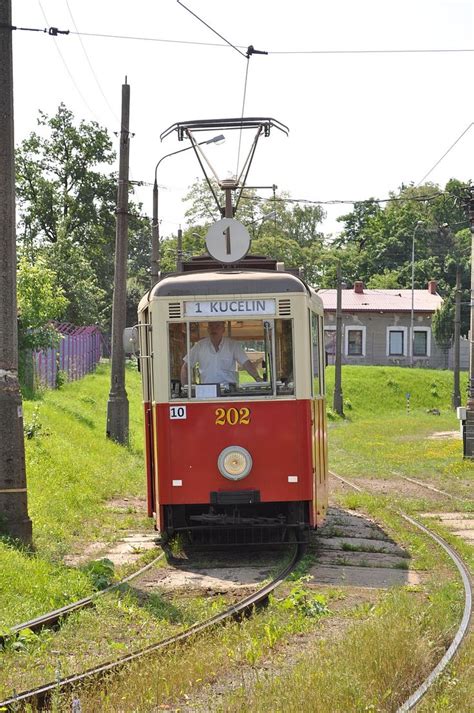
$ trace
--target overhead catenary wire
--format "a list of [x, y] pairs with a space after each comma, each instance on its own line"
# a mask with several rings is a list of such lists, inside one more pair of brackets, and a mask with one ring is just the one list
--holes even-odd
[[[243, 97], [241, 113], [241, 120], [243, 120], [245, 108], [246, 97], [248, 80], [248, 76], [250, 57], [248, 56], [247, 58], [245, 74], [243, 94]], [[239, 174], [240, 156], [241, 151], [241, 147], [242, 135], [243, 127], [241, 126], [239, 134], [238, 148], [237, 155], [236, 178]]]
[[[96, 114], [87, 101], [76, 82], [74, 77], [65, 59], [57, 42], [55, 42], [56, 49], [67, 72], [69, 76], [72, 83], [87, 109], [97, 120], [98, 118]], [[48, 24], [48, 20], [40, 0], [38, 0], [38, 3], [46, 23]]]
[[[245, 45], [234, 45], [226, 41], [222, 43], [147, 36], [139, 35], [131, 35], [96, 32], [61, 30], [55, 27], [39, 28], [20, 27], [11, 25], [8, 29], [23, 31], [41, 32], [53, 36], [60, 34], [65, 35], [80, 35], [84, 37], [150, 42], [209, 47], [225, 49], [234, 48], [246, 58], [246, 54], [239, 50], [249, 50]], [[402, 54], [439, 54], [462, 53], [474, 53], [474, 48], [462, 47], [460, 48], [427, 48], [355, 49], [318, 49], [296, 50], [268, 50], [267, 55], [379, 55]]]
[[[373, 49], [369, 50], [357, 49], [298, 50], [279, 50], [275, 51], [269, 50], [267, 55], [375, 55], [382, 54], [386, 55], [395, 54], [427, 54], [450, 53], [474, 53], [474, 48], [414, 48], [398, 49], [394, 48], [392, 49]], [[87, 36], [101, 38], [164, 43], [189, 45], [222, 48], [227, 49], [234, 46], [230, 44], [208, 42], [192, 40], [184, 40], [169, 38], [161, 38], [146, 36], [119, 35], [108, 33], [103, 33], [81, 32], [82, 36]], [[235, 47], [238, 51], [247, 49], [244, 45], [236, 45]], [[71, 31], [70, 34], [77, 34]], [[242, 53], [245, 58], [246, 55]]]
[[73, 24], [75, 29], [85, 57], [93, 77], [98, 88], [103, 98], [113, 117], [117, 123], [120, 123], [120, 120], [117, 114], [112, 107], [107, 97], [104, 92], [87, 52], [80, 33], [77, 26], [70, 7], [69, 0], [66, 0], [66, 5]]
[[233, 44], [222, 35], [213, 28], [200, 17], [184, 4], [181, 0], [177, 0], [178, 4], [180, 5], [192, 15], [200, 22], [206, 26], [212, 32], [222, 39], [223, 39], [226, 44], [234, 49], [241, 55], [246, 58], [246, 56], [238, 47]]

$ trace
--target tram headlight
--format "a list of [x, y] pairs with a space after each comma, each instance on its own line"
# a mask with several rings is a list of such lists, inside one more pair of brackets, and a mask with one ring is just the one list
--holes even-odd
[[238, 446], [229, 446], [222, 451], [218, 458], [218, 467], [221, 474], [226, 478], [230, 480], [237, 481], [242, 479], [250, 473], [252, 466], [252, 458], [250, 454], [245, 448]]

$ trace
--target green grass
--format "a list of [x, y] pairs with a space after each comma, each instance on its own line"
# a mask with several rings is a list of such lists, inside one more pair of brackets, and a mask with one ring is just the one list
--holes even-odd
[[[449, 371], [416, 368], [353, 366], [342, 367], [342, 386], [345, 415], [352, 420], [375, 415], [381, 417], [395, 413], [399, 414], [406, 412], [407, 404], [406, 394], [410, 393], [410, 411], [425, 411], [429, 409], [438, 409], [442, 412], [453, 413], [451, 407], [451, 397], [453, 389], [453, 374]], [[334, 386], [334, 367], [328, 367], [326, 372], [327, 394], [331, 405]], [[467, 384], [467, 375], [464, 371], [461, 375], [461, 393], [464, 404]]]
[[340, 713], [370, 711], [394, 711], [408, 696], [423, 675], [429, 671], [443, 650], [444, 642], [437, 617], [449, 628], [459, 611], [450, 605], [453, 596], [451, 584], [446, 584], [435, 592], [431, 598], [431, 606], [427, 613], [426, 602], [415, 593], [400, 589], [388, 593], [378, 605], [369, 609], [369, 615], [353, 624], [347, 635], [337, 641], [320, 641], [309, 651], [303, 652], [301, 658], [294, 665], [274, 676], [262, 674], [244, 682], [233, 692], [228, 693], [214, 710], [236, 713], [250, 710], [263, 713], [270, 711]]
[[132, 368], [127, 369], [127, 388], [130, 405], [130, 447], [123, 447], [106, 439], [106, 407], [110, 385], [110, 372], [107, 365], [101, 363], [96, 372], [79, 381], [67, 384], [57, 391], [46, 391], [34, 400], [24, 400], [25, 430], [32, 430], [32, 437], [25, 440], [29, 514], [33, 523], [34, 555], [14, 546], [6, 540], [0, 540], [0, 620], [4, 626], [11, 625], [80, 597], [92, 590], [91, 581], [84, 573], [62, 566], [62, 558], [67, 553], [94, 541], [108, 542], [118, 537], [121, 528], [151, 527], [145, 517], [141, 521], [127, 513], [119, 515], [107, 506], [107, 501], [114, 497], [145, 495], [145, 481], [142, 448], [141, 392], [139, 374]]
[[[430, 437], [436, 432], [459, 431], [459, 422], [450, 404], [452, 388], [452, 373], [444, 371], [377, 367], [349, 367], [343, 367], [342, 378], [344, 399], [350, 401], [352, 407], [344, 409], [346, 418], [331, 421], [329, 426], [330, 466], [336, 473], [352, 477], [392, 478], [399, 473], [406, 476], [428, 481], [461, 497], [470, 497], [474, 473], [473, 462], [462, 459], [462, 440], [453, 438], [435, 439]], [[328, 369], [328, 403], [332, 396], [334, 369]], [[405, 395], [411, 392], [410, 411], [406, 410]], [[440, 410], [440, 416], [427, 412], [434, 408]], [[467, 376], [463, 373], [463, 386]], [[435, 384], [437, 396], [433, 395]]]
[[122, 447], [106, 438], [106, 408], [110, 382], [108, 366], [100, 365], [96, 372], [80, 381], [67, 384], [59, 391], [47, 391], [40, 402], [24, 402], [26, 425], [36, 412], [41, 428], [37, 435], [26, 441], [26, 458], [29, 498], [29, 513], [33, 523], [34, 544], [40, 554], [46, 554], [50, 557], [60, 557], [69, 550], [74, 541], [93, 541], [99, 538], [110, 537], [115, 527], [116, 515], [103, 509], [104, 502], [113, 497], [144, 494], [144, 480], [142, 450], [141, 397], [138, 372], [127, 369], [127, 382], [130, 405], [130, 447]]

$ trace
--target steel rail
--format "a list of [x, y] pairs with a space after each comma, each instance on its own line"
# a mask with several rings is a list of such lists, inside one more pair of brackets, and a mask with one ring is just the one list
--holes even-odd
[[157, 642], [116, 660], [86, 670], [80, 673], [51, 682], [37, 688], [22, 692], [10, 698], [0, 702], [0, 710], [16, 711], [19, 704], [28, 704], [41, 710], [53, 692], [59, 691], [63, 692], [78, 684], [98, 678], [110, 672], [115, 671], [140, 658], [185, 640], [217, 625], [239, 616], [265, 601], [269, 596], [286, 578], [292, 571], [303, 555], [305, 544], [297, 543], [294, 554], [291, 560], [271, 582], [265, 585], [256, 592], [229, 607], [222, 612], [202, 622], [193, 625], [180, 633]]
[[[468, 632], [472, 615], [472, 606], [473, 596], [471, 579], [469, 570], [457, 552], [440, 536], [418, 521], [397, 509], [398, 514], [408, 522], [419, 529], [434, 540], [439, 546], [443, 548], [454, 563], [461, 577], [464, 589], [464, 607], [462, 619], [454, 637], [449, 647], [441, 659], [422, 683], [408, 699], [397, 709], [397, 713], [405, 713], [411, 710], [416, 706], [442, 673], [458, 651]], [[358, 492], [364, 492], [361, 488], [331, 471], [330, 474]]]
[[8, 632], [0, 636], [0, 647], [4, 645], [9, 639], [15, 636], [24, 629], [29, 629], [33, 631], [48, 627], [52, 627], [62, 619], [79, 610], [92, 606], [98, 598], [111, 592], [140, 576], [153, 567], [164, 557], [165, 553], [163, 551], [158, 557], [154, 558], [151, 562], [119, 581], [111, 585], [104, 589], [62, 607], [43, 614], [35, 618], [13, 626], [9, 628]]
[[428, 676], [413, 694], [398, 708], [397, 713], [404, 713], [413, 709], [441, 674], [457, 652], [468, 631], [472, 614], [472, 588], [469, 572], [463, 561], [452, 547], [438, 535], [413, 518], [400, 511], [399, 514], [406, 520], [421, 530], [432, 538], [444, 549], [456, 566], [460, 574], [463, 583], [465, 595], [465, 599], [463, 615], [460, 625], [449, 647], [442, 658]]

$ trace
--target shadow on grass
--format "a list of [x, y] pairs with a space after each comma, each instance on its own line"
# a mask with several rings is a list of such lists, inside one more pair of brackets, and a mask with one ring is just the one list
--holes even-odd
[[187, 618], [184, 612], [171, 602], [166, 599], [161, 593], [154, 592], [148, 593], [128, 585], [124, 585], [119, 588], [121, 592], [130, 594], [134, 598], [138, 605], [142, 607], [154, 617], [159, 620], [164, 620], [174, 624], [187, 622]]
[[94, 421], [90, 418], [83, 415], [73, 409], [58, 403], [54, 401], [49, 402], [56, 408], [60, 411], [70, 416], [77, 421], [91, 429], [95, 429], [96, 425]]

